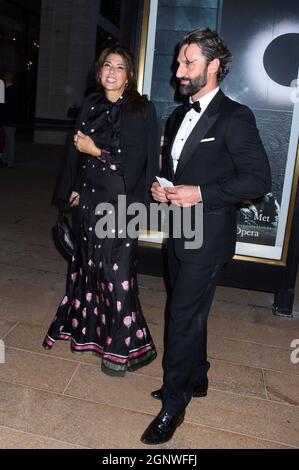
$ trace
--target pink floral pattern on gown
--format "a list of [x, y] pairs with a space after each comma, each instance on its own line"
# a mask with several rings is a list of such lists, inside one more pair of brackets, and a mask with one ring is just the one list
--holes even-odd
[[110, 159], [105, 164], [91, 157], [86, 157], [82, 165], [82, 186], [79, 210], [80, 227], [72, 260], [69, 269], [66, 293], [44, 340], [43, 346], [48, 349], [52, 348], [56, 340], [70, 340], [72, 352], [97, 354], [102, 358], [101, 365], [103, 371], [110, 375], [123, 375], [128, 371], [132, 371], [149, 363], [156, 358], [156, 350], [140, 305], [136, 273], [137, 253], [137, 240], [127, 236], [123, 238], [118, 237], [119, 227], [115, 227], [115, 238], [99, 238], [95, 232], [96, 224], [102, 216], [96, 214], [96, 207], [99, 202], [112, 202], [117, 213], [116, 204], [117, 196], [125, 193], [119, 137], [119, 111], [122, 101], [113, 104], [103, 98], [91, 110], [89, 119], [84, 121], [84, 132], [88, 134], [92, 130], [93, 137], [105, 140], [96, 142], [99, 147], [107, 149], [110, 153]]

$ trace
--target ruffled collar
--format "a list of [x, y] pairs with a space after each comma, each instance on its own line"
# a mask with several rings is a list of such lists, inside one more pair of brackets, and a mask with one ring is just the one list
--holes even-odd
[[126, 100], [127, 96], [126, 92], [124, 92], [118, 99], [117, 101], [113, 102], [109, 100], [108, 99], [104, 93], [103, 94], [103, 101], [107, 103], [107, 105], [112, 107], [115, 106], [119, 106]]
[[97, 130], [108, 125], [115, 125], [118, 120], [120, 110], [122, 105], [126, 100], [127, 96], [124, 93], [116, 102], [112, 102], [108, 100], [103, 92], [95, 94], [91, 99], [90, 104], [90, 108], [85, 119], [84, 126], [84, 132], [88, 134], [93, 134]]

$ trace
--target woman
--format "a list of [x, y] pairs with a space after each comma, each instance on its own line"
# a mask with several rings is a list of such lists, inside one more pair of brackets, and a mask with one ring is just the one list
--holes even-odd
[[[71, 351], [94, 353], [102, 356], [102, 370], [109, 375], [124, 375], [127, 370], [132, 371], [149, 363], [156, 357], [156, 351], [140, 306], [136, 276], [136, 259], [137, 239], [125, 234], [126, 225], [115, 225], [115, 218], [109, 219], [109, 237], [97, 229], [107, 213], [114, 212], [127, 224], [130, 218], [123, 218], [126, 209], [118, 211], [117, 201], [119, 195], [126, 196], [128, 202], [144, 202], [149, 196], [150, 185], [158, 171], [158, 150], [156, 117], [154, 106], [137, 92], [132, 57], [127, 50], [119, 46], [113, 46], [103, 51], [97, 63], [97, 76], [102, 91], [88, 96], [83, 105], [77, 124], [77, 131], [74, 137], [74, 150], [70, 152], [58, 199], [62, 204], [68, 196], [72, 206], [79, 205], [79, 230], [67, 282], [67, 290], [43, 343], [44, 348], [51, 349], [56, 339], [71, 340]], [[97, 207], [99, 203], [110, 203], [115, 210], [104, 213]], [[111, 219], [114, 224], [111, 230]]]

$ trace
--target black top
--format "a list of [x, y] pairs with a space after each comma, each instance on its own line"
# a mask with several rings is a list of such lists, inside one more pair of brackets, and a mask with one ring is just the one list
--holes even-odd
[[104, 96], [98, 95], [89, 112], [86, 119], [82, 123], [83, 132], [91, 137], [97, 147], [105, 151], [105, 158], [118, 163], [121, 164], [120, 154], [118, 151], [120, 148], [120, 113], [122, 105], [126, 100], [126, 96], [122, 96], [115, 102], [111, 102]]
[[[125, 95], [115, 103], [109, 102], [102, 93], [93, 93], [85, 99], [77, 120], [75, 131], [80, 130], [91, 137], [99, 148], [109, 151], [109, 155], [105, 154], [105, 158], [111, 159], [110, 163], [117, 163], [122, 165], [121, 171], [124, 177], [126, 194], [129, 200], [145, 202], [150, 202], [150, 187], [159, 171], [159, 156], [156, 111], [151, 101], [145, 101], [143, 115], [138, 114], [129, 108], [126, 112], [122, 112], [122, 104], [126, 99]], [[55, 192], [53, 201], [55, 205], [64, 206], [68, 201], [71, 192], [75, 190], [80, 193], [82, 181], [81, 172], [84, 162], [84, 155], [77, 151], [71, 143], [59, 183]]]

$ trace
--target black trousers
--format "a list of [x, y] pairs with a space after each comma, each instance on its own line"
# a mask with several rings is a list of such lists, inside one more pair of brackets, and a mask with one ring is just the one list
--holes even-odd
[[170, 243], [168, 262], [171, 287], [171, 295], [169, 311], [166, 355], [165, 353], [163, 396], [163, 410], [172, 415], [178, 415], [185, 409], [191, 399], [194, 386], [201, 385], [202, 379], [206, 378], [210, 365], [207, 359], [207, 324], [208, 316], [214, 295], [218, 277], [224, 264], [210, 265], [204, 265], [192, 263], [186, 263], [177, 259]]

